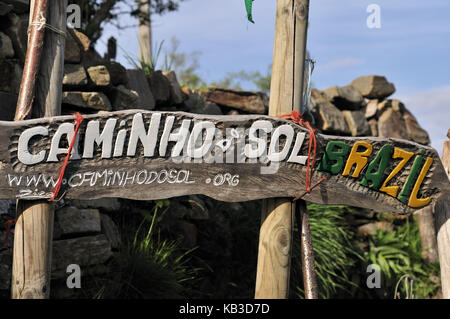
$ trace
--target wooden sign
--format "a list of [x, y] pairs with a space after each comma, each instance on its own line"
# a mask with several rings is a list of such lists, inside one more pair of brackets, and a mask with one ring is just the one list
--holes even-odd
[[[105, 197], [117, 197], [141, 200], [152, 200], [192, 194], [203, 194], [219, 200], [234, 202], [279, 197], [295, 197], [305, 191], [305, 176], [309, 142], [309, 131], [287, 120], [265, 116], [212, 116], [195, 114], [130, 110], [86, 116], [80, 127], [61, 188], [67, 198], [95, 199]], [[444, 196], [448, 196], [449, 182], [435, 149], [410, 142], [396, 139], [340, 137], [317, 134], [318, 147], [312, 183], [326, 176], [326, 180], [303, 198], [307, 201], [328, 204], [339, 204], [369, 208], [379, 211], [391, 211], [406, 213], [428, 205]], [[74, 134], [75, 122], [71, 115], [17, 122], [0, 122], [0, 198], [33, 199], [50, 198], [56, 185], [62, 163]]]

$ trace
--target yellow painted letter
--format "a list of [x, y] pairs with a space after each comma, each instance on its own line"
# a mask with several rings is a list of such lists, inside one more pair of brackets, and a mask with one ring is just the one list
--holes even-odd
[[417, 198], [418, 192], [423, 181], [426, 175], [432, 164], [433, 160], [433, 158], [428, 157], [425, 163], [415, 184], [409, 200], [408, 206], [415, 208], [417, 208], [422, 207], [426, 205], [431, 201], [431, 197], [425, 198], [420, 198], [422, 199]]
[[390, 174], [386, 179], [383, 184], [379, 190], [380, 191], [384, 192], [391, 196], [396, 197], [399, 190], [400, 186], [386, 186], [389, 181], [396, 175], [400, 172], [400, 171], [406, 164], [411, 158], [414, 154], [414, 153], [406, 151], [402, 149], [396, 147], [395, 146], [394, 151], [392, 158], [397, 159], [397, 158], [401, 158], [402, 160], [400, 162]]
[[[356, 166], [354, 172], [351, 176], [357, 178], [362, 170], [368, 162], [368, 158], [371, 154], [373, 149], [371, 143], [364, 141], [359, 141], [354, 144], [350, 154], [347, 161], [345, 168], [342, 175], [345, 176], [349, 175], [352, 168], [356, 163]], [[367, 149], [363, 152], [358, 152], [358, 147], [361, 146]]]

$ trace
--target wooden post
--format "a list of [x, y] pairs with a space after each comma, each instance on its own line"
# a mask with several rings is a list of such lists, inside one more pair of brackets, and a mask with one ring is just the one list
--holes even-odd
[[[307, 24], [309, 7], [309, 0], [278, 0], [277, 4], [273, 63], [270, 96], [270, 104], [269, 115], [276, 116], [292, 112], [294, 109], [300, 111], [301, 106], [304, 77], [303, 73], [305, 61]], [[259, 245], [256, 283], [255, 298], [260, 299], [265, 298], [284, 299], [288, 297], [289, 291], [292, 233], [293, 235], [293, 218], [295, 211], [295, 206], [289, 197], [263, 200]]]
[[[437, 240], [441, 274], [441, 281], [443, 294], [443, 298], [450, 299], [450, 194], [445, 197], [436, 203], [434, 213], [436, 222]], [[442, 155], [442, 162], [446, 172], [450, 180], [450, 141], [444, 141], [444, 149]], [[448, 138], [450, 138], [450, 129], [448, 133]]]
[[[53, 228], [54, 206], [45, 200], [38, 201], [18, 201], [17, 210], [17, 222], [15, 228], [13, 262], [12, 289], [12, 298], [19, 299], [41, 299], [48, 298], [50, 293], [50, 284]], [[65, 37], [53, 31], [46, 30], [44, 40], [45, 46], [42, 54], [43, 58], [37, 86], [35, 108], [32, 112], [34, 116], [54, 116], [60, 114], [61, 96], [64, 59]], [[47, 23], [64, 32], [66, 28], [66, 14], [67, 0], [52, 0], [49, 9]], [[32, 1], [29, 7], [39, 8], [39, 1]], [[38, 20], [41, 16], [41, 12], [37, 9], [33, 21]], [[23, 74], [22, 85], [28, 81]], [[33, 86], [28, 86], [27, 90], [35, 91]], [[27, 60], [29, 54], [27, 50]]]
[[432, 262], [436, 262], [439, 260], [436, 236], [435, 223], [435, 219], [433, 213], [433, 206], [428, 206], [418, 211], [414, 212], [414, 216], [416, 217], [418, 222], [421, 241], [422, 249], [422, 258], [427, 261]]

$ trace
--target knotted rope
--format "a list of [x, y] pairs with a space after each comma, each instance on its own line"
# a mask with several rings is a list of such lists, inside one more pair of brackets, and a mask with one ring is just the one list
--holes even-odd
[[316, 158], [317, 148], [317, 141], [316, 136], [317, 130], [314, 129], [308, 121], [304, 120], [302, 114], [295, 110], [292, 113], [279, 116], [281, 118], [285, 119], [290, 120], [295, 123], [308, 129], [309, 131], [309, 141], [308, 156], [306, 170], [305, 188], [305, 192], [293, 199], [293, 201], [296, 201], [312, 191], [316, 187], [322, 182], [326, 180], [325, 176], [323, 177], [317, 182], [311, 185], [312, 181], [312, 175], [315, 162]]
[[62, 36], [66, 37], [66, 32], [63, 31], [51, 25], [46, 23], [46, 19], [43, 14], [43, 12], [40, 12], [40, 14], [41, 18], [37, 21], [30, 23], [29, 27], [28, 28], [28, 34], [30, 31], [32, 26], [37, 26], [39, 31], [40, 31], [44, 28], [46, 28]]

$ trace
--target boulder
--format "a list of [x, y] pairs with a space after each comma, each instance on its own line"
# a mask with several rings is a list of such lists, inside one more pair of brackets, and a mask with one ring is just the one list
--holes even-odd
[[4, 251], [0, 251], [0, 290], [9, 290], [11, 287], [12, 264], [12, 259], [13, 255], [7, 250], [2, 250]]
[[344, 116], [339, 109], [329, 102], [320, 102], [313, 107], [312, 112], [314, 117], [316, 121], [316, 127], [323, 132], [331, 134], [346, 135], [351, 135], [351, 133]]
[[315, 105], [319, 103], [322, 103], [329, 102], [329, 99], [326, 93], [323, 91], [315, 89], [312, 89], [311, 92], [311, 101], [313, 105]]
[[169, 102], [170, 98], [170, 91], [171, 89], [169, 81], [163, 74], [161, 71], [156, 71], [151, 73], [151, 74], [147, 76], [148, 82], [154, 98], [156, 105], [161, 105]]
[[102, 211], [113, 212], [118, 211], [121, 209], [121, 205], [119, 199], [117, 198], [100, 198], [102, 199], [88, 200], [70, 200], [70, 205], [74, 206], [78, 208], [90, 208], [99, 209]]
[[84, 92], [75, 91], [71, 92], [63, 92], [62, 103], [68, 105], [83, 108], [95, 110], [112, 111], [111, 104], [108, 98], [104, 93], [98, 92]]
[[101, 229], [100, 212], [96, 209], [79, 209], [75, 207], [66, 206], [56, 212], [56, 219], [61, 229], [61, 235], [65, 236], [77, 234], [100, 233]]
[[120, 110], [135, 109], [139, 107], [139, 96], [137, 92], [132, 90], [127, 89], [124, 85], [120, 85], [117, 87], [113, 88], [109, 94], [112, 104], [113, 110]]
[[80, 63], [82, 60], [82, 50], [80, 46], [80, 44], [74, 30], [68, 28], [67, 33], [65, 47], [65, 55], [64, 59], [66, 63]]
[[88, 68], [87, 67], [87, 72], [89, 75], [89, 77], [93, 84], [97, 87], [107, 87], [111, 85], [112, 84], [111, 77], [111, 76], [108, 69], [105, 65], [100, 65], [96, 66], [92, 66]]
[[11, 40], [5, 33], [1, 32], [0, 33], [0, 59], [10, 58], [14, 57], [15, 53], [14, 52], [13, 45]]
[[374, 117], [376, 117], [378, 109], [378, 100], [376, 99], [374, 100], [370, 100], [367, 104], [365, 111], [365, 115], [366, 119], [370, 119]]
[[392, 108], [387, 108], [378, 118], [378, 137], [391, 138], [408, 139], [408, 135], [406, 129], [406, 125], [401, 113], [396, 111]]
[[364, 102], [364, 98], [357, 89], [350, 85], [342, 87], [335, 86], [329, 88], [324, 91], [330, 101], [341, 110], [359, 110], [363, 106]]
[[370, 119], [368, 123], [369, 123], [370, 128], [371, 132], [371, 136], [377, 137], [378, 135], [378, 122], [375, 118], [371, 118], [373, 119]]
[[22, 76], [23, 69], [19, 64], [17, 60], [0, 60], [0, 91], [8, 92], [16, 95], [19, 93]]
[[384, 76], [371, 75], [367, 76], [364, 76], [357, 78], [350, 84], [354, 87], [365, 97], [371, 99], [383, 99], [391, 95], [395, 92], [395, 87], [392, 83], [388, 82]]
[[0, 116], [0, 120], [5, 121], [13, 121], [14, 119], [17, 103], [18, 95], [0, 91], [0, 99], [1, 103], [0, 110], [1, 108]]
[[371, 134], [371, 130], [369, 124], [366, 120], [365, 115], [365, 111], [361, 110], [354, 111], [345, 110], [341, 112], [344, 116], [346, 120], [352, 136], [370, 136]]
[[167, 79], [169, 81], [170, 87], [170, 104], [173, 105], [178, 105], [184, 102], [184, 95], [178, 82], [176, 75], [174, 71], [166, 71], [168, 72], [163, 72], [163, 74]]
[[128, 81], [128, 85], [130, 89], [137, 92], [138, 96], [138, 109], [153, 110], [155, 107], [155, 102], [154, 98], [147, 81], [144, 71], [139, 69], [133, 70], [127, 70]]
[[88, 83], [88, 77], [86, 72], [84, 68], [81, 64], [65, 64], [64, 67], [64, 71], [63, 84], [64, 86], [73, 87], [79, 87], [86, 86]]
[[70, 239], [53, 241], [52, 264], [52, 279], [67, 278], [66, 270], [68, 265], [75, 264], [79, 265], [82, 269], [87, 266], [98, 265], [106, 262], [112, 255], [111, 246], [106, 236], [102, 234], [98, 235]]
[[9, 26], [3, 31], [8, 35], [12, 42], [16, 57], [19, 59], [22, 65], [24, 64], [26, 55], [27, 47], [27, 34], [28, 26], [29, 22], [28, 15], [16, 15], [15, 13], [11, 13], [8, 15], [9, 21]]
[[406, 126], [406, 131], [408, 135], [408, 139], [417, 143], [424, 145], [430, 145], [430, 139], [428, 134], [419, 124], [415, 116], [406, 109], [404, 109], [403, 112], [403, 118], [405, 122]]
[[268, 114], [268, 106], [269, 102], [267, 97], [264, 93], [258, 92], [249, 92], [229, 89], [219, 88], [212, 88], [207, 91], [201, 93], [201, 94], [205, 100], [214, 103], [218, 105], [227, 107], [239, 110], [246, 113], [259, 114]]
[[221, 109], [217, 104], [209, 102], [204, 102], [203, 104], [199, 104], [195, 107], [191, 108], [189, 112], [198, 114], [217, 115], [223, 115], [223, 113]]
[[116, 62], [106, 62], [105, 65], [109, 72], [112, 84], [115, 86], [121, 85], [125, 85], [129, 82], [127, 71], [125, 67], [124, 67], [120, 64]]
[[118, 228], [114, 222], [109, 216], [105, 214], [101, 214], [100, 216], [101, 220], [101, 225], [102, 233], [104, 233], [110, 243], [112, 249], [115, 250], [119, 249], [121, 242], [120, 234]]

